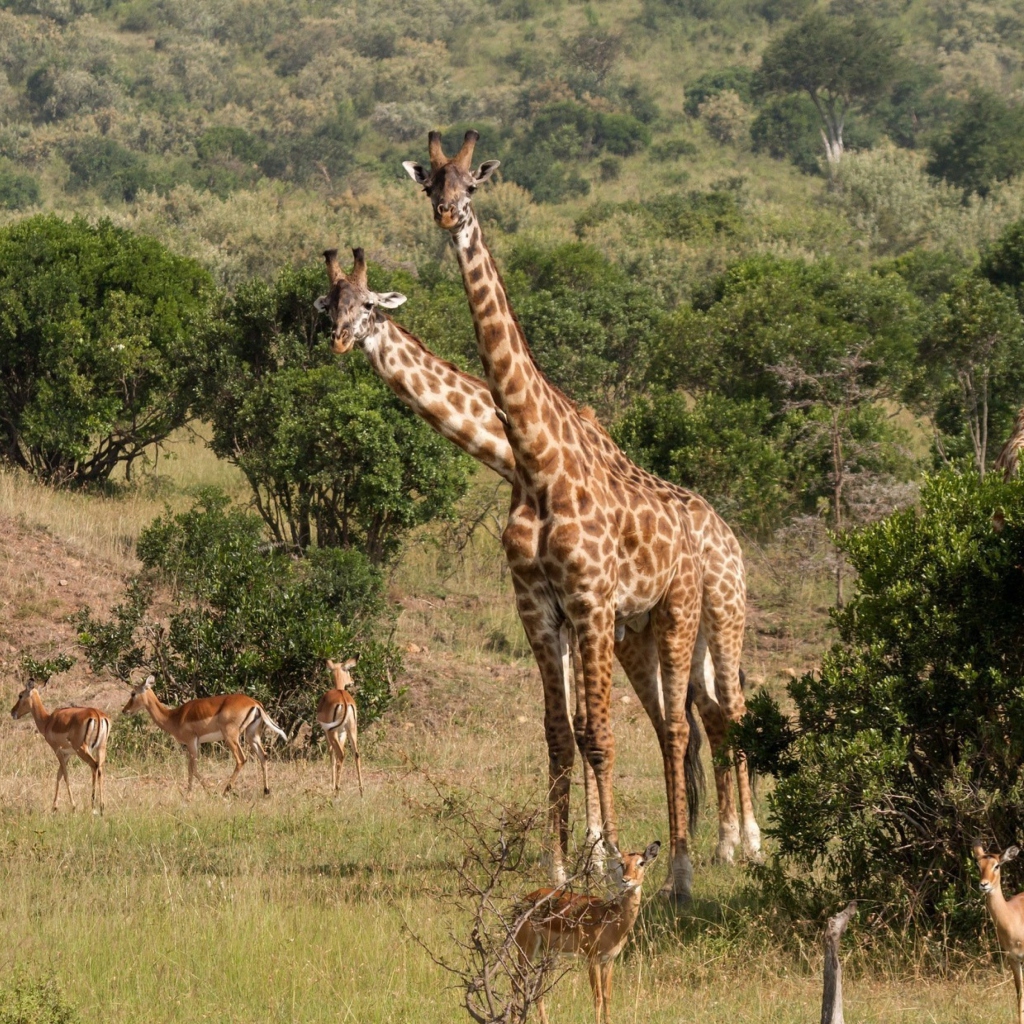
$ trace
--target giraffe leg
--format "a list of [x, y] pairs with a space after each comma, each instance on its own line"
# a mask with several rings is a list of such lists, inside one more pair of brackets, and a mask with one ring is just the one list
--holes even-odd
[[603, 833], [607, 842], [617, 849], [618, 837], [612, 785], [615, 755], [614, 738], [611, 726], [610, 710], [615, 619], [613, 606], [610, 601], [595, 608], [580, 600], [567, 610], [578, 636], [584, 673], [586, 716], [585, 740], [586, 756], [594, 771], [601, 808]]
[[560, 629], [561, 621], [553, 601], [539, 586], [536, 590], [513, 572], [513, 578], [519, 615], [539, 668], [543, 687], [545, 710], [545, 734], [548, 751], [549, 773], [549, 817], [552, 842], [550, 876], [555, 885], [565, 882], [565, 861], [569, 841], [568, 822], [570, 786], [575, 752], [575, 744], [566, 697], [566, 680], [564, 668], [564, 637]]
[[657, 638], [661, 668], [665, 719], [664, 761], [670, 809], [672, 864], [672, 896], [677, 899], [689, 899], [692, 883], [692, 866], [688, 849], [685, 777], [685, 757], [689, 736], [689, 725], [686, 714], [686, 700], [692, 656], [700, 624], [700, 607], [693, 597], [695, 587], [693, 579], [681, 573], [675, 580], [652, 615], [652, 623]]
[[604, 868], [604, 847], [602, 842], [601, 814], [595, 775], [585, 753], [586, 705], [583, 666], [577, 637], [573, 628], [564, 622], [563, 629], [566, 635], [566, 656], [563, 660], [563, 669], [567, 694], [569, 687], [570, 670], [572, 674], [574, 697], [573, 731], [577, 748], [581, 756], [587, 827], [586, 842], [589, 856], [588, 869], [602, 875]]

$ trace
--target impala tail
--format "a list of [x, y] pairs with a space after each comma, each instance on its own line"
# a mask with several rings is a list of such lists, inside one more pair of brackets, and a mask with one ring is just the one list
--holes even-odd
[[280, 737], [282, 741], [287, 741], [287, 733], [276, 724], [270, 717], [262, 705], [258, 705], [258, 713], [263, 723], [264, 727], [269, 729]]
[[96, 715], [88, 720], [85, 731], [84, 745], [93, 757], [97, 757], [99, 752], [106, 743], [110, 730], [110, 720], [104, 716]]

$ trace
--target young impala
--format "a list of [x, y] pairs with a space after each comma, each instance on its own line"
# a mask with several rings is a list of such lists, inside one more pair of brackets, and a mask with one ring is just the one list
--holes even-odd
[[[610, 1024], [609, 1007], [612, 989], [612, 970], [614, 961], [623, 948], [638, 915], [642, 883], [646, 867], [657, 857], [661, 844], [655, 841], [644, 852], [617, 856], [608, 872], [620, 891], [608, 899], [578, 894], [564, 893], [557, 889], [540, 889], [527, 896], [525, 902], [537, 905], [537, 911], [520, 926], [516, 939], [522, 958], [538, 965], [546, 953], [563, 953], [583, 956], [588, 960], [590, 981], [597, 1024]], [[542, 1024], [548, 1024], [542, 996], [536, 1002]]]
[[1011, 846], [1000, 854], [986, 854], [984, 845], [979, 841], [974, 841], [973, 850], [980, 872], [980, 888], [986, 896], [987, 908], [994, 922], [999, 943], [1004, 953], [1009, 957], [1016, 988], [1018, 1024], [1024, 1024], [1024, 893], [1019, 893], [1007, 900], [1002, 894], [1000, 877], [1002, 865], [1016, 858], [1020, 852], [1017, 846]]
[[92, 807], [95, 812], [98, 791], [99, 811], [103, 812], [103, 767], [106, 755], [106, 745], [110, 730], [110, 720], [106, 714], [94, 708], [76, 707], [59, 708], [50, 714], [46, 711], [35, 683], [30, 681], [20, 694], [12, 711], [12, 718], [17, 719], [31, 713], [38, 730], [54, 751], [59, 763], [52, 810], [57, 811], [60, 781], [63, 776], [73, 811], [75, 806], [67, 771], [68, 755], [73, 752], [92, 769]]
[[326, 663], [333, 676], [335, 687], [324, 694], [317, 707], [316, 718], [324, 732], [331, 752], [332, 762], [332, 785], [335, 792], [339, 789], [340, 774], [344, 764], [346, 739], [351, 739], [355, 759], [360, 796], [364, 794], [361, 776], [361, 761], [358, 749], [357, 724], [357, 710], [354, 698], [347, 690], [353, 681], [349, 671], [357, 664], [358, 658], [351, 658], [341, 664], [328, 659]]
[[275, 724], [259, 702], [244, 694], [232, 694], [196, 699], [177, 707], [170, 707], [161, 703], [152, 689], [155, 677], [150, 675], [144, 682], [134, 687], [123, 712], [147, 711], [158, 726], [186, 748], [188, 759], [188, 792], [192, 789], [193, 776], [205, 785], [198, 772], [197, 762], [200, 744], [222, 741], [226, 744], [235, 758], [236, 766], [224, 790], [226, 796], [246, 761], [241, 742], [250, 742], [261, 763], [265, 795], [269, 795], [266, 765], [267, 757], [262, 745], [261, 734], [264, 727], [286, 740], [286, 733]]

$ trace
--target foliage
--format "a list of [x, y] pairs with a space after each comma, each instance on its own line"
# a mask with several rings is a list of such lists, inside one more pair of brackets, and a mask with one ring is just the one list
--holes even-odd
[[81, 1019], [77, 1011], [65, 998], [58, 983], [53, 979], [40, 980], [22, 977], [19, 965], [15, 964], [6, 972], [14, 977], [0, 982], [0, 1024], [77, 1024]]
[[[780, 736], [778, 709], [762, 707], [741, 724], [744, 747], [758, 765], [780, 776], [769, 799], [775, 853], [758, 880], [768, 895], [795, 913], [812, 915], [851, 897], [872, 901], [877, 918], [898, 927], [912, 924], [953, 936], [974, 936], [984, 910], [976, 895], [969, 854], [971, 838], [981, 834], [1004, 846], [1020, 835], [1022, 821], [1022, 659], [1020, 566], [1024, 560], [1024, 485], [946, 472], [926, 481], [919, 508], [905, 510], [847, 537], [842, 544], [859, 575], [859, 591], [846, 608], [833, 614], [840, 638], [823, 658], [820, 674], [803, 676], [788, 686], [797, 714], [795, 740]], [[765, 743], [775, 752], [762, 759]]]
[[738, 94], [731, 90], [724, 90], [704, 101], [699, 108], [699, 116], [709, 134], [718, 142], [724, 144], [734, 143], [747, 135], [747, 129], [751, 119], [751, 112]]
[[685, 112], [691, 117], [697, 117], [703, 103], [712, 97], [726, 91], [734, 92], [744, 103], [749, 104], [753, 101], [753, 87], [754, 73], [752, 69], [741, 66], [735, 66], [703, 74], [686, 88]]
[[[310, 720], [325, 682], [324, 659], [359, 655], [357, 700], [364, 724], [383, 715], [391, 699], [390, 677], [398, 668], [399, 655], [388, 635], [389, 617], [385, 613], [383, 576], [357, 551], [320, 550], [298, 560], [265, 541], [261, 518], [236, 508], [215, 491], [203, 491], [190, 511], [158, 517], [139, 537], [137, 552], [144, 569], [128, 582], [124, 600], [104, 623], [85, 610], [78, 615], [79, 639], [94, 669], [108, 668], [125, 681], [136, 668], [156, 674], [161, 698], [172, 703], [224, 692], [244, 692], [261, 701], [287, 730], [299, 719]], [[172, 607], [166, 628], [153, 608], [157, 585], [170, 588]]]
[[662, 314], [652, 293], [603, 256], [595, 247], [575, 242], [547, 250], [523, 242], [512, 249], [507, 259], [508, 283], [512, 302], [537, 360], [553, 382], [577, 400], [593, 405], [601, 415], [611, 412], [644, 376], [649, 347], [657, 333]]
[[37, 216], [0, 230], [0, 382], [3, 392], [0, 415], [3, 428], [3, 458], [50, 481], [105, 481], [118, 464], [130, 464], [188, 420], [203, 357], [202, 327], [213, 295], [208, 274], [192, 261], [171, 255], [159, 242], [118, 229], [105, 220], [94, 227], [79, 218], [67, 223], [54, 216]]
[[994, 92], [979, 90], [972, 94], [953, 118], [948, 128], [933, 144], [928, 170], [964, 190], [986, 195], [996, 181], [1003, 181], [1024, 169], [1024, 107], [1010, 104]]
[[965, 275], [955, 282], [936, 304], [929, 327], [920, 340], [918, 370], [906, 393], [933, 421], [939, 455], [946, 461], [969, 454], [979, 475], [985, 474], [989, 460], [989, 438], [992, 433], [998, 442], [1008, 431], [1024, 390], [1024, 322], [1012, 296], [1002, 291], [981, 276]]
[[40, 193], [38, 183], [32, 175], [19, 172], [6, 161], [0, 161], [0, 209], [13, 210], [21, 210], [38, 204], [40, 200]]
[[780, 94], [803, 93], [811, 99], [817, 111], [825, 140], [826, 157], [831, 169], [839, 164], [844, 146], [843, 132], [848, 114], [853, 108], [868, 109], [888, 93], [899, 72], [895, 54], [898, 44], [891, 32], [861, 13], [850, 18], [833, 16], [818, 9], [769, 45], [763, 55], [758, 77], [758, 86], [763, 92]]
[[133, 201], [141, 191], [153, 188], [156, 182], [143, 158], [111, 138], [88, 137], [73, 145], [67, 153], [69, 171], [69, 187], [73, 190], [96, 188], [107, 201]]
[[28, 655], [23, 656], [21, 662], [22, 673], [25, 678], [39, 684], [45, 684], [55, 675], [68, 671], [75, 664], [75, 658], [63, 653], [51, 658], [37, 660]]
[[750, 132], [755, 152], [765, 152], [777, 159], [790, 159], [803, 173], [818, 174], [820, 170], [821, 137], [819, 116], [813, 102], [808, 96], [795, 94], [770, 98], [757, 114], [751, 126]]
[[329, 349], [329, 323], [312, 305], [326, 285], [322, 263], [307, 268], [282, 270], [273, 286], [256, 280], [243, 287], [227, 303], [213, 333], [217, 360], [205, 383], [203, 407], [213, 425], [212, 450], [239, 466], [251, 485], [255, 504], [276, 540], [304, 550], [311, 546], [357, 548], [378, 565], [395, 554], [404, 534], [414, 526], [449, 514], [467, 485], [467, 461], [403, 405], [360, 358], [349, 358], [337, 369]]

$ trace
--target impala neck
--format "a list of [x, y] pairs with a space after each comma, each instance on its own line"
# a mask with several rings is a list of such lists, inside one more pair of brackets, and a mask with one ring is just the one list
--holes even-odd
[[33, 719], [39, 732], [43, 732], [51, 716], [46, 710], [41, 698], [37, 690], [33, 689], [29, 694], [30, 707]]
[[145, 690], [143, 696], [144, 706], [155, 723], [162, 728], [166, 729], [171, 717], [173, 709], [163, 704], [152, 690]]
[[513, 450], [518, 469], [532, 476], [543, 472], [555, 450], [547, 436], [547, 425], [564, 419], [567, 413], [576, 413], [573, 404], [546, 380], [535, 363], [521, 328], [510, 307], [505, 287], [492, 255], [484, 242], [474, 212], [469, 208], [466, 219], [452, 234], [473, 318], [480, 356], [494, 403], [507, 416], [506, 434]]
[[490, 394], [483, 382], [461, 371], [425, 348], [419, 340], [386, 317], [381, 317], [379, 329], [361, 344], [375, 371], [406, 406], [423, 419], [436, 431], [510, 482], [515, 469], [514, 456]]

